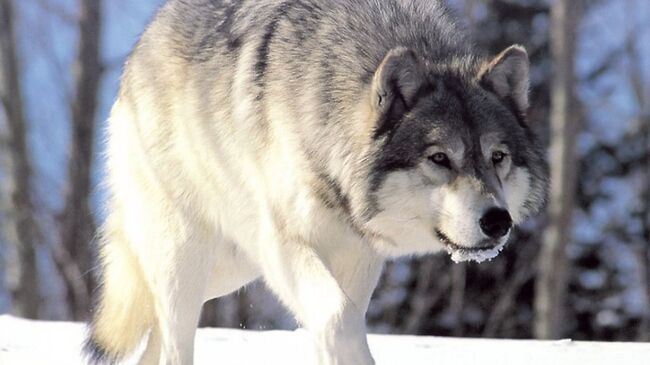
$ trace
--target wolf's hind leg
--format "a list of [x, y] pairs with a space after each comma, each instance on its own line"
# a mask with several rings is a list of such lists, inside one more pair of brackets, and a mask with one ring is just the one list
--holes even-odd
[[[186, 289], [171, 290], [165, 285], [163, 291], [169, 293], [156, 298], [156, 304], [158, 321], [150, 331], [147, 344], [138, 365], [190, 364], [193, 357], [193, 348], [195, 331], [203, 301], [222, 296], [238, 289], [259, 276], [259, 270], [239, 251], [231, 243], [219, 239], [215, 251], [208, 254], [219, 259], [213, 262], [208, 261], [200, 265], [206, 267], [206, 273], [212, 273], [199, 278], [195, 276], [187, 281], [187, 277], [181, 274], [178, 278], [179, 285]], [[192, 287], [192, 283], [197, 283], [202, 281], [206, 283], [202, 291]], [[173, 272], [184, 272], [183, 268], [179, 266]], [[190, 266], [190, 270], [203, 271], [195, 266]], [[204, 293], [200, 298], [195, 295], [199, 292]], [[167, 329], [164, 333], [161, 329], [161, 324]], [[189, 260], [195, 262], [199, 260]]]
[[[152, 295], [152, 311], [156, 316], [150, 332], [147, 347], [140, 364], [188, 365], [193, 363], [195, 333], [209, 277], [215, 261], [216, 246], [214, 230], [190, 217], [174, 212], [168, 212], [157, 217], [152, 213], [139, 222], [140, 241], [137, 250], [143, 264], [143, 271]], [[149, 224], [154, 220], [158, 224]]]
[[179, 251], [173, 256], [177, 257], [166, 265], [160, 264], [167, 269], [167, 274], [160, 273], [164, 280], [158, 280], [153, 284], [154, 304], [157, 320], [154, 330], [158, 330], [159, 334], [152, 332], [153, 342], [149, 344], [154, 348], [158, 340], [155, 336], [160, 336], [161, 355], [159, 360], [159, 364], [188, 365], [193, 363], [195, 334], [205, 294], [206, 282], [209, 273], [210, 261], [213, 261], [213, 256], [210, 251], [187, 247], [179, 247]]

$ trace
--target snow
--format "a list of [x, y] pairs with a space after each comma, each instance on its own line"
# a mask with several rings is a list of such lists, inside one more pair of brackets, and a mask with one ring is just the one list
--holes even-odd
[[505, 239], [504, 241], [494, 248], [483, 250], [478, 251], [461, 249], [457, 249], [447, 246], [447, 250], [451, 257], [452, 261], [458, 263], [468, 261], [474, 261], [480, 263], [487, 260], [490, 261], [500, 253], [503, 249], [506, 243]]
[[[399, 364], [487, 364], [512, 365], [611, 364], [624, 364], [629, 365], [650, 363], [650, 344], [630, 343], [577, 342], [569, 340], [551, 341], [469, 339], [384, 335], [369, 335], [369, 342], [378, 365]], [[309, 364], [313, 359], [313, 351], [307, 331], [259, 331], [224, 329], [199, 329], [196, 340], [195, 364]], [[80, 346], [85, 330], [84, 325], [79, 323], [31, 321], [4, 315], [0, 317], [0, 365], [62, 364], [71, 365], [84, 363], [80, 356]]]
[[467, 261], [474, 261], [480, 263], [486, 260], [490, 260], [497, 256], [504, 246], [504, 243], [499, 246], [491, 249], [479, 251], [459, 250], [454, 250], [450, 252], [452, 260], [456, 263]]

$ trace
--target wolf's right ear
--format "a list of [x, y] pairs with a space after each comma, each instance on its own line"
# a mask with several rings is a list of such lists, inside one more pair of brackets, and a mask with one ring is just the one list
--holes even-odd
[[376, 138], [393, 128], [395, 123], [410, 106], [425, 79], [424, 68], [418, 60], [413, 51], [403, 47], [399, 47], [389, 51], [375, 73], [372, 84], [371, 93], [371, 103], [377, 119], [374, 129]]

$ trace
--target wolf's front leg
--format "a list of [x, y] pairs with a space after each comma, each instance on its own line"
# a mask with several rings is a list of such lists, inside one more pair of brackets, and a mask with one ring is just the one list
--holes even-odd
[[302, 240], [294, 237], [287, 241], [265, 245], [264, 273], [267, 283], [293, 312], [301, 323], [313, 335], [318, 353], [319, 365], [366, 365], [374, 363], [367, 344], [365, 324], [365, 312], [383, 263], [382, 259], [361, 242], [355, 242], [345, 246], [345, 251], [313, 246]]

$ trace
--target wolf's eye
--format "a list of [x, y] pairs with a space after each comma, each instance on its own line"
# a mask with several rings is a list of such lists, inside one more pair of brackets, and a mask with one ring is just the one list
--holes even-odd
[[504, 152], [498, 151], [496, 151], [492, 153], [492, 161], [494, 165], [498, 165], [499, 164], [505, 159], [506, 155]]
[[439, 152], [430, 156], [429, 159], [436, 164], [447, 168], [451, 168], [450, 160], [446, 154], [441, 152]]

